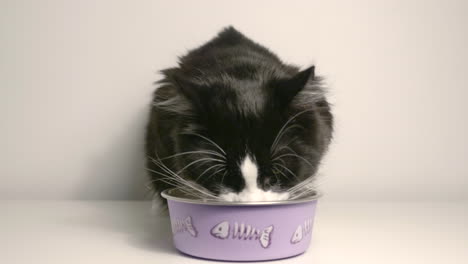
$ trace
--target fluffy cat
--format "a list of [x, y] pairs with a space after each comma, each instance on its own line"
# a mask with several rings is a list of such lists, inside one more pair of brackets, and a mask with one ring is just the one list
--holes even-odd
[[223, 30], [212, 40], [181, 57], [177, 67], [162, 70], [164, 78], [158, 82], [159, 87], [155, 90], [146, 136], [147, 167], [149, 171], [153, 188], [158, 197], [162, 190], [173, 187], [197, 197], [230, 201], [263, 201], [293, 199], [307, 192], [332, 137], [333, 117], [319, 78], [315, 75], [313, 66], [301, 71], [298, 67], [285, 64], [272, 52], [249, 39], [232, 27]]

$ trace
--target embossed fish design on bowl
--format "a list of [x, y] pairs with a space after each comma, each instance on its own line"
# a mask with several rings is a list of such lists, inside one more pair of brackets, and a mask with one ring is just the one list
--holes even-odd
[[190, 196], [176, 189], [172, 189], [162, 192], [162, 196], [167, 199], [172, 226], [174, 246], [180, 251], [192, 256], [208, 259], [236, 261], [257, 261], [279, 259], [299, 255], [306, 251], [311, 242], [313, 223], [317, 201], [319, 194], [316, 192], [308, 196], [295, 200], [264, 202], [226, 202], [214, 200], [201, 200]]

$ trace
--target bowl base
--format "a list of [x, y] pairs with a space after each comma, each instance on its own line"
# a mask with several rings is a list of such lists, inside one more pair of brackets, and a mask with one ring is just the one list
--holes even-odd
[[297, 257], [304, 254], [307, 251], [304, 251], [300, 253], [288, 256], [277, 257], [271, 258], [251, 259], [236, 260], [234, 259], [226, 259], [214, 258], [199, 256], [188, 253], [176, 248], [178, 252], [185, 256], [203, 260], [212, 260], [226, 262], [238, 262], [242, 263], [243, 262], [264, 262], [276, 260], [290, 259], [291, 258]]

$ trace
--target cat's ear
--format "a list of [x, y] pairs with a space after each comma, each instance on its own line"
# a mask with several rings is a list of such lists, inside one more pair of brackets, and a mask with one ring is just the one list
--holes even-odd
[[302, 71], [301, 71], [292, 77], [287, 79], [281, 79], [276, 81], [274, 85], [275, 89], [276, 96], [280, 103], [284, 105], [289, 104], [296, 95], [306, 86], [308, 82], [313, 81], [315, 77], [315, 66], [312, 66]]

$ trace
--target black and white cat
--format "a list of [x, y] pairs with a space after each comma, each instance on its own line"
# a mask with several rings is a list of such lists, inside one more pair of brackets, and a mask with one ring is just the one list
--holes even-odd
[[247, 38], [232, 27], [228, 27], [212, 40], [180, 58], [178, 67], [163, 70], [164, 78], [158, 82], [159, 86], [155, 92], [146, 137], [147, 165], [156, 194], [168, 188], [175, 187], [198, 197], [231, 201], [266, 201], [291, 199], [304, 194], [313, 180], [319, 164], [331, 140], [333, 127], [333, 118], [318, 77], [314, 73], [314, 66], [301, 71], [297, 67], [285, 64], [273, 53]]

